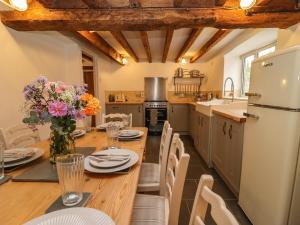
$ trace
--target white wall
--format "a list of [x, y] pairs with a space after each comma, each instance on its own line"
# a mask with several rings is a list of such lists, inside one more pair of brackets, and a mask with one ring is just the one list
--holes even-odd
[[[70, 45], [59, 38], [45, 33], [29, 32], [18, 32], [11, 29], [7, 28], [0, 23], [0, 38], [1, 42], [0, 67], [0, 127], [4, 128], [21, 122], [23, 117], [22, 106], [24, 100], [22, 92], [24, 85], [30, 82], [41, 75], [45, 75], [51, 80], [55, 81], [59, 80], [66, 81], [70, 80], [71, 82], [80, 83], [82, 78], [81, 64], [79, 64], [79, 53], [81, 54], [79, 47], [71, 43]], [[43, 138], [47, 137], [48, 133], [48, 129], [43, 127], [41, 133]]]
[[299, 23], [287, 29], [280, 29], [278, 32], [278, 37], [277, 48], [278, 50], [290, 47], [295, 45], [299, 45], [300, 43], [300, 23]]

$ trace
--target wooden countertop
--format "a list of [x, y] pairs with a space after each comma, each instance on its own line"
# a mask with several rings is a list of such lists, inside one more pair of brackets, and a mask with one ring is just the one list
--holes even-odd
[[122, 104], [120, 105], [124, 104], [122, 105], [138, 104], [142, 104], [145, 102], [143, 101], [126, 101], [124, 102], [105, 102], [105, 104], [111, 105], [118, 104]]
[[242, 123], [246, 122], [246, 118], [247, 117], [243, 116], [243, 112], [245, 112], [245, 110], [237, 109], [213, 109], [212, 112], [217, 115], [219, 115], [232, 120], [236, 122]]
[[191, 102], [181, 101], [172, 100], [168, 102], [170, 103], [168, 104], [188, 104], [196, 106], [196, 102]]
[[[128, 174], [120, 175], [102, 175], [85, 173], [85, 178], [84, 191], [93, 193], [86, 207], [98, 209], [110, 216], [114, 220], [117, 225], [130, 225], [134, 200], [136, 193], [138, 181], [147, 135], [147, 128], [136, 128], [146, 132], [140, 141], [120, 142], [121, 147], [135, 151], [139, 156], [139, 162], [132, 168]], [[61, 195], [60, 188], [58, 183], [42, 182], [14, 182], [10, 181], [0, 186], [0, 210], [1, 214], [0, 219], [0, 224], [7, 225], [20, 225], [34, 218], [44, 214], [46, 209]], [[81, 147], [96, 147], [96, 151], [98, 151], [107, 145], [106, 132], [93, 132], [86, 134], [83, 138], [76, 139], [76, 146]], [[42, 141], [34, 146], [46, 149], [46, 153], [43, 158], [48, 158], [49, 152], [49, 141]], [[20, 174], [41, 159], [8, 174], [14, 176]]]

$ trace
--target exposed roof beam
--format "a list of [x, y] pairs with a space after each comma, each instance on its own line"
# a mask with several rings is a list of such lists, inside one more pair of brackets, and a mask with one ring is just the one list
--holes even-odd
[[205, 54], [218, 43], [224, 38], [232, 31], [230, 30], [219, 30], [214, 35], [209, 41], [205, 43], [203, 47], [191, 58], [190, 62], [193, 63], [203, 56]]
[[139, 60], [138, 56], [136, 54], [130, 45], [121, 31], [111, 31], [111, 33], [114, 37], [126, 51], [137, 63]]
[[74, 8], [79, 8], [81, 9], [88, 8], [88, 6], [89, 5], [85, 4], [84, 0], [74, 0], [70, 1], [54, 0], [38, 0], [44, 7], [48, 8], [57, 9]]
[[13, 11], [1, 13], [1, 19], [4, 24], [16, 30], [31, 31], [53, 30], [60, 31], [97, 30], [97, 31], [108, 30], [150, 30], [187, 28], [214, 27], [222, 29], [249, 28], [268, 28], [273, 27], [286, 28], [299, 22], [300, 20], [300, 11], [288, 12], [267, 12], [256, 14], [252, 16], [247, 16], [244, 10], [237, 9], [215, 8], [170, 8], [110, 9], [101, 10], [97, 9], [80, 9], [64, 10], [46, 9], [33, 0], [34, 8], [31, 4], [29, 9], [24, 12]]
[[162, 58], [162, 62], [164, 63], [166, 62], [169, 50], [172, 40], [174, 32], [174, 30], [172, 29], [168, 29], [166, 32], [165, 42], [163, 54]]
[[256, 4], [260, 6], [265, 5], [266, 5], [272, 2], [272, 0], [258, 0]]
[[196, 28], [192, 29], [189, 35], [189, 36], [185, 42], [183, 46], [179, 52], [175, 60], [176, 62], [180, 62], [179, 61], [185, 54], [190, 48], [193, 44], [197, 38], [201, 33], [203, 30], [203, 28]]
[[88, 5], [89, 8], [110, 8], [111, 6], [107, 0], [81, 0], [87, 5]]
[[129, 0], [130, 8], [140, 8], [141, 6], [141, 2], [140, 4], [139, 0]]
[[70, 33], [77, 39], [86, 43], [87, 43], [97, 50], [102, 52], [102, 53], [110, 58], [116, 62], [122, 65], [123, 65], [122, 61], [122, 57], [120, 53], [119, 53], [104, 40], [100, 35], [95, 32], [92, 33], [88, 31], [79, 31], [75, 32]]
[[152, 59], [150, 47], [147, 33], [146, 31], [140, 31], [141, 39], [146, 53], [147, 57], [149, 63], [152, 63]]
[[174, 7], [180, 7], [182, 4], [183, 0], [174, 0]]

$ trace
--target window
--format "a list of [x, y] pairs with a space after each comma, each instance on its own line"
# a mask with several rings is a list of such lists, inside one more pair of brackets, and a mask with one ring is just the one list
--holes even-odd
[[241, 57], [242, 59], [243, 66], [242, 73], [242, 96], [244, 96], [246, 92], [250, 91], [249, 90], [250, 81], [251, 67], [253, 61], [258, 58], [266, 55], [271, 53], [275, 51], [276, 49], [275, 43], [272, 44], [246, 54]]

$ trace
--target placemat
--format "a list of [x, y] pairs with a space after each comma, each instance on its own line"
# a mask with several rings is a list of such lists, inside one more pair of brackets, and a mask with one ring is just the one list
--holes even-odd
[[[57, 176], [56, 166], [50, 163], [49, 160], [43, 160], [43, 161], [35, 165], [34, 165], [23, 173], [13, 178], [12, 177], [12, 181], [19, 182], [58, 182], [58, 174]], [[76, 147], [76, 152], [84, 155], [87, 156], [93, 153], [96, 149], [95, 147]]]
[[91, 196], [91, 193], [87, 192], [83, 192], [83, 198], [80, 203], [76, 204], [78, 205], [70, 206], [66, 206], [63, 204], [61, 196], [58, 197], [50, 206], [45, 212], [45, 213], [49, 213], [55, 211], [64, 209], [68, 208], [77, 207], [82, 207], [86, 206], [86, 205], [89, 200]]
[[0, 185], [4, 184], [5, 183], [11, 179], [11, 176], [5, 175], [4, 178], [0, 179]]

